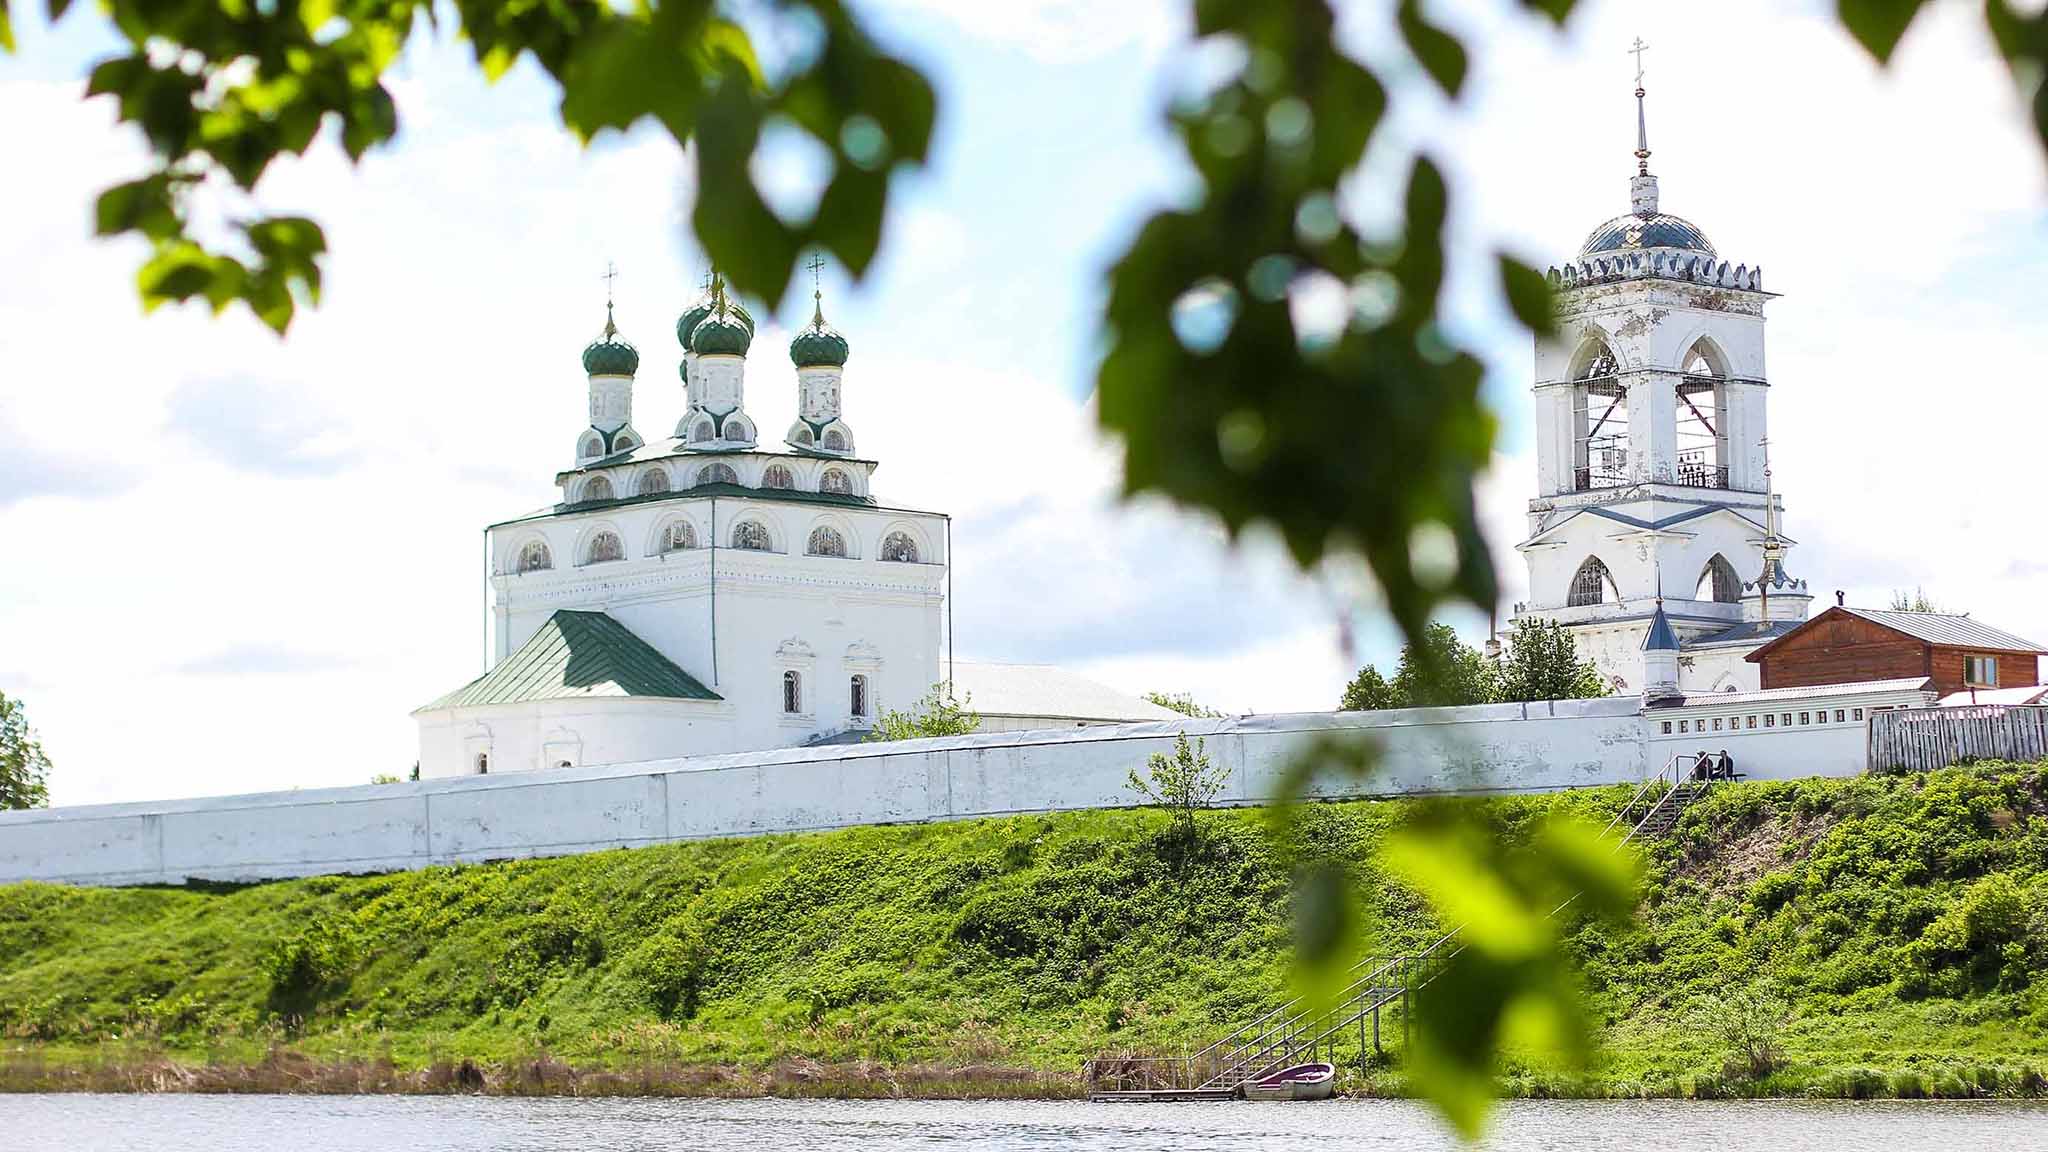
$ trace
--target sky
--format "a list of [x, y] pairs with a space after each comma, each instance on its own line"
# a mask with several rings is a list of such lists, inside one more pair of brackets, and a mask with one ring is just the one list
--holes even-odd
[[[257, 203], [319, 218], [331, 246], [323, 301], [280, 340], [243, 313], [138, 306], [138, 242], [91, 237], [92, 197], [143, 170], [142, 146], [82, 84], [92, 62], [114, 50], [91, 5], [52, 28], [21, 18], [19, 54], [0, 58], [0, 151], [34, 162], [0, 189], [0, 688], [23, 701], [52, 761], [52, 802], [71, 804], [363, 782], [414, 763], [413, 708], [476, 675], [486, 656], [482, 525], [547, 504], [585, 418], [579, 351], [602, 327], [606, 262], [616, 262], [619, 326], [643, 351], [634, 424], [653, 435], [682, 413], [672, 329], [702, 269], [684, 224], [698, 190], [673, 142], [645, 128], [579, 146], [557, 123], [558, 91], [529, 65], [488, 87], [447, 31], [419, 33], [392, 72], [401, 136], [353, 167], [330, 147], [275, 167]], [[1909, 587], [2023, 635], [2048, 638], [2042, 471], [2047, 330], [2034, 295], [2048, 279], [2048, 169], [1969, 3], [1925, 13], [1882, 71], [1829, 22], [1827, 5], [1735, 1], [1712, 5], [1585, 3], [1561, 32], [1500, 2], [1429, 5], [1473, 46], [1473, 71], [1459, 108], [1411, 82], [1346, 203], [1361, 220], [1387, 214], [1386, 177], [1403, 148], [1425, 148], [1456, 184], [1451, 322], [1482, 354], [1502, 435], [1479, 492], [1507, 605], [1527, 592], [1516, 543], [1535, 478], [1528, 424], [1531, 345], [1489, 293], [1490, 252], [1503, 247], [1540, 266], [1568, 259], [1595, 224], [1626, 209], [1634, 131], [1632, 39], [1648, 41], [1649, 127], [1664, 208], [1698, 223], [1729, 260], [1763, 266], [1768, 287], [1772, 454], [1797, 576], [1867, 606]], [[954, 516], [957, 650], [962, 658], [1058, 663], [1128, 691], [1185, 692], [1229, 712], [1328, 709], [1358, 662], [1393, 660], [1394, 633], [1339, 573], [1302, 576], [1257, 532], [1232, 546], [1210, 519], [1154, 500], [1119, 501], [1117, 448], [1097, 434], [1090, 404], [1103, 274], [1148, 213], [1187, 194], [1188, 178], [1161, 111], [1214, 66], [1215, 52], [1189, 46], [1184, 2], [868, 0], [856, 6], [938, 85], [942, 111], [929, 169], [898, 179], [879, 261], [858, 285], [828, 269], [824, 307], [852, 344], [844, 400], [884, 501]], [[748, 366], [748, 409], [763, 429], [792, 419], [795, 372], [781, 352], [809, 305], [795, 295], [763, 328]], [[1351, 50], [1412, 77], [1382, 2], [1343, 7], [1340, 31]], [[756, 169], [776, 195], [801, 204], [809, 173], [800, 150], [772, 149]], [[1484, 619], [1454, 621], [1476, 643]]]

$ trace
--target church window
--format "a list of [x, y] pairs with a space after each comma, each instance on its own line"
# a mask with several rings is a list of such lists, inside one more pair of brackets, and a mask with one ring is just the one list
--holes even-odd
[[755, 520], [742, 520], [735, 524], [732, 533], [732, 548], [744, 550], [771, 551], [773, 547], [769, 533], [765, 526]]
[[1789, 712], [1781, 714], [1780, 721], [1780, 726], [1792, 726], [1793, 722], [1793, 714]]
[[1765, 714], [1763, 718], [1765, 727], [1770, 728], [1775, 726], [1776, 717], [1775, 714]]
[[1803, 726], [1807, 725], [1811, 722], [1809, 718], [1810, 713], [1802, 711], [1799, 715], [1799, 724]]
[[629, 435], [621, 434], [613, 443], [613, 452], [622, 452], [630, 450], [638, 446], [638, 442]]
[[847, 547], [844, 537], [836, 530], [830, 527], [820, 526], [812, 531], [807, 542], [807, 553], [814, 556], [835, 557], [843, 558], [847, 556]]
[[1864, 719], [1864, 710], [1861, 708], [1855, 708], [1852, 713], [1852, 719], [1859, 722]]
[[1662, 724], [1662, 734], [1672, 734], [1673, 730], [1673, 723], [1670, 721], [1664, 721]]
[[477, 774], [488, 774], [489, 768], [489, 758], [488, 753], [480, 753], [476, 756], [475, 763]]
[[573, 766], [572, 762], [568, 760], [562, 760], [557, 762], [556, 767], [559, 769], [565, 769]]
[[850, 680], [850, 696], [849, 703], [850, 715], [857, 718], [864, 718], [868, 716], [868, 684], [866, 675], [855, 674]]
[[797, 671], [791, 670], [783, 672], [783, 711], [787, 714], [800, 714], [802, 710], [801, 676]]
[[899, 531], [889, 533], [883, 541], [880, 559], [891, 562], [916, 563], [920, 560], [916, 542], [906, 533]]
[[1679, 730], [1681, 734], [1690, 732], [1690, 722], [1687, 720], [1681, 720], [1679, 723]]
[[1567, 599], [1567, 606], [1589, 606], [1620, 600], [1610, 573], [1602, 561], [1595, 557], [1588, 557], [1574, 575]]
[[603, 446], [601, 438], [594, 433], [586, 435], [580, 442], [577, 456], [581, 459], [588, 459], [603, 455]]
[[638, 494], [644, 496], [670, 492], [670, 482], [666, 471], [659, 468], [648, 469], [641, 475], [637, 489]]
[[582, 502], [613, 500], [614, 496], [613, 488], [608, 478], [602, 475], [590, 477], [582, 490], [581, 497]]
[[544, 541], [534, 540], [524, 545], [519, 554], [516, 567], [518, 572], [523, 573], [550, 569], [552, 564], [550, 551]]
[[620, 538], [615, 532], [603, 531], [592, 537], [588, 549], [586, 563], [600, 563], [624, 559], [624, 548]]
[[714, 428], [712, 422], [707, 419], [698, 421], [692, 428], [689, 438], [692, 443], [710, 442], [714, 437]]
[[794, 488], [794, 478], [789, 468], [780, 464], [772, 464], [765, 469], [763, 474], [762, 487], [770, 489], [788, 490]]
[[738, 484], [737, 472], [729, 465], [721, 462], [704, 466], [698, 473], [696, 482], [699, 486], [713, 484]]
[[1721, 731], [1723, 726], [1723, 720], [1718, 717], [1712, 719], [1712, 731]]
[[845, 472], [837, 468], [830, 468], [825, 471], [819, 483], [819, 491], [823, 493], [845, 495], [850, 495], [852, 488], [850, 479]]
[[1733, 567], [1723, 555], [1717, 554], [1707, 562], [1700, 575], [1695, 592], [1695, 599], [1712, 601], [1718, 603], [1739, 603], [1741, 599], [1742, 582]]
[[745, 442], [753, 440], [753, 435], [745, 420], [735, 413], [725, 418], [721, 432], [721, 439], [734, 442]]
[[844, 435], [838, 429], [830, 429], [825, 432], [821, 446], [828, 450], [843, 451], [846, 447]]
[[814, 438], [811, 430], [807, 427], [799, 427], [796, 431], [793, 442], [799, 445], [807, 446], [813, 444]]
[[1835, 709], [1834, 716], [1834, 721], [1837, 723], [1845, 722], [1845, 714], [1843, 709]]
[[1751, 729], [1757, 728], [1757, 715], [1751, 715], [1746, 718], [1746, 728]]
[[663, 528], [659, 543], [659, 551], [664, 552], [697, 548], [696, 534], [693, 527], [688, 521], [679, 519], [671, 522]]

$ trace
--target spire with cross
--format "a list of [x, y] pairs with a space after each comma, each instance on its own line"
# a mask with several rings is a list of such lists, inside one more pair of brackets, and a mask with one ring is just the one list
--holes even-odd
[[608, 260], [606, 273], [602, 277], [607, 286], [607, 319], [604, 334], [605, 338], [609, 339], [616, 335], [618, 331], [613, 318], [615, 281], [617, 277], [617, 271], [614, 263]]
[[823, 327], [821, 277], [821, 271], [825, 263], [822, 253], [813, 251], [805, 265], [813, 273], [814, 293], [814, 315], [812, 323], [817, 327]]
[[1638, 103], [1638, 141], [1635, 153], [1639, 163], [1639, 175], [1649, 176], [1647, 162], [1651, 153], [1648, 147], [1644, 103], [1646, 93], [1643, 84], [1644, 79], [1643, 54], [1649, 47], [1638, 35], [1629, 51], [1636, 57], [1635, 97]]

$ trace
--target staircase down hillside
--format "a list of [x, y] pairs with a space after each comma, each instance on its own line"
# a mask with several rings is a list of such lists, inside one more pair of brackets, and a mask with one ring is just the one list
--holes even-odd
[[[1454, 929], [1419, 951], [1369, 955], [1351, 968], [1351, 981], [1320, 1009], [1296, 997], [1187, 1056], [1165, 1058], [1100, 1056], [1084, 1065], [1084, 1079], [1091, 1099], [1100, 1101], [1224, 1099], [1236, 1095], [1244, 1084], [1333, 1051], [1337, 1039], [1357, 1029], [1361, 1054], [1366, 1051], [1368, 1028], [1373, 1051], [1381, 1046], [1381, 1010], [1399, 1001], [1404, 1027], [1413, 993], [1431, 983], [1461, 950], [1461, 929]], [[1638, 790], [1604, 830], [1618, 852], [1623, 845], [1666, 837], [1688, 808], [1708, 791], [1714, 781], [1689, 779], [1692, 756], [1676, 756]]]

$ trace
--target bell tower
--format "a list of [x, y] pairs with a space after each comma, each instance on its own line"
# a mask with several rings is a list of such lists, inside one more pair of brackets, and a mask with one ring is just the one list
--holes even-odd
[[[1630, 177], [1629, 211], [1594, 228], [1573, 260], [1547, 273], [1558, 303], [1557, 335], [1536, 344], [1533, 396], [1538, 490], [1528, 509], [1528, 539], [1518, 546], [1530, 570], [1530, 600], [1515, 611], [1565, 622], [1617, 692], [1645, 689], [1644, 651], [1651, 626], [1660, 617], [1677, 646], [1679, 685], [1685, 692], [1754, 687], [1754, 671], [1740, 655], [1770, 637], [1772, 621], [1804, 619], [1805, 585], [1786, 576], [1781, 558], [1767, 562], [1767, 539], [1781, 556], [1792, 542], [1776, 532], [1780, 509], [1768, 477], [1764, 306], [1774, 295], [1763, 289], [1760, 268], [1724, 260], [1699, 226], [1661, 209], [1657, 177], [1650, 172], [1641, 52], [1638, 39], [1636, 171]], [[1768, 621], [1753, 586], [1770, 582]]]

